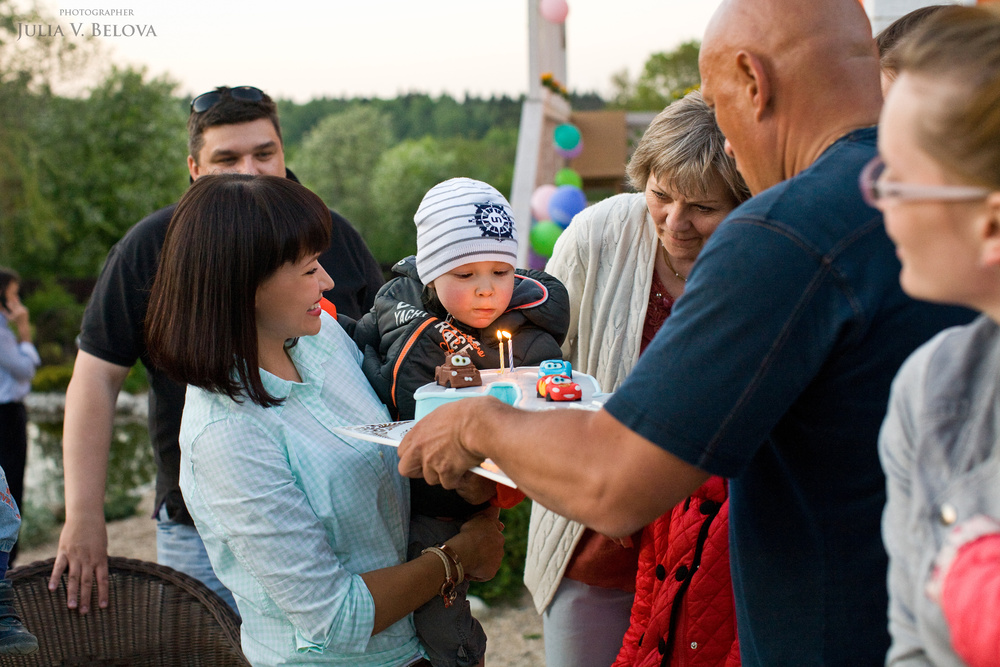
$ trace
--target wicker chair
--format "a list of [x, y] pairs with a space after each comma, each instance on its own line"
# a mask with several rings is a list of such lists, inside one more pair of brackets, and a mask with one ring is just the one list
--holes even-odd
[[200, 665], [217, 667], [249, 665], [240, 648], [239, 618], [217, 595], [197, 580], [170, 568], [153, 563], [111, 556], [109, 560], [109, 604], [107, 609], [97, 609], [96, 586], [90, 612], [85, 615], [66, 609], [66, 575], [55, 592], [49, 592], [47, 586], [54, 559], [32, 563], [9, 571], [20, 614], [26, 625], [39, 639], [39, 652], [29, 656], [0, 656], [0, 667], [28, 665], [177, 666], [193, 667]]

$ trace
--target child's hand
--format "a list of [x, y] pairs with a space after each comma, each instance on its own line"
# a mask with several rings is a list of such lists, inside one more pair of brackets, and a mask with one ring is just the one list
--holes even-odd
[[488, 501], [496, 495], [496, 483], [480, 475], [470, 472], [466, 472], [460, 480], [455, 489], [460, 496], [467, 502], [473, 505], [479, 505]]

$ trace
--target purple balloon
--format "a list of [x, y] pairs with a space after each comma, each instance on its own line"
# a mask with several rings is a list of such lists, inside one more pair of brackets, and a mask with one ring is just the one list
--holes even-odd
[[583, 150], [583, 141], [581, 139], [574, 148], [567, 150], [556, 146], [555, 151], [562, 157], [566, 159], [573, 159], [579, 156]]
[[569, 225], [573, 217], [587, 206], [586, 196], [581, 189], [573, 185], [562, 185], [557, 188], [549, 203], [549, 218], [564, 228]]

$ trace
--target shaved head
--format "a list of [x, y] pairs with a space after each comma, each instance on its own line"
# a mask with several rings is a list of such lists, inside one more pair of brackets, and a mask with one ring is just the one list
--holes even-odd
[[853, 129], [876, 124], [881, 103], [878, 56], [867, 17], [858, 0], [824, 0], [820, 3], [797, 0], [726, 0], [715, 13], [706, 31], [699, 60], [706, 101], [715, 108], [721, 129], [726, 135], [741, 171], [755, 194], [807, 168], [834, 141]]

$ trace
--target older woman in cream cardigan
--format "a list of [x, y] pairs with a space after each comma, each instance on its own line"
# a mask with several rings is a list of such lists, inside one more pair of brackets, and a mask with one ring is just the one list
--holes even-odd
[[[557, 243], [545, 270], [560, 279], [570, 292], [571, 326], [562, 351], [575, 369], [595, 376], [606, 391], [613, 391], [622, 382], [683, 293], [687, 276], [706, 239], [733, 208], [750, 195], [724, 148], [724, 139], [699, 92], [693, 92], [660, 112], [643, 135], [626, 170], [636, 193], [616, 195], [577, 214]], [[547, 666], [606, 667], [614, 662], [629, 624], [635, 589], [639, 550], [638, 533], [631, 539], [612, 540], [535, 504], [531, 516], [525, 580], [544, 623]]]

